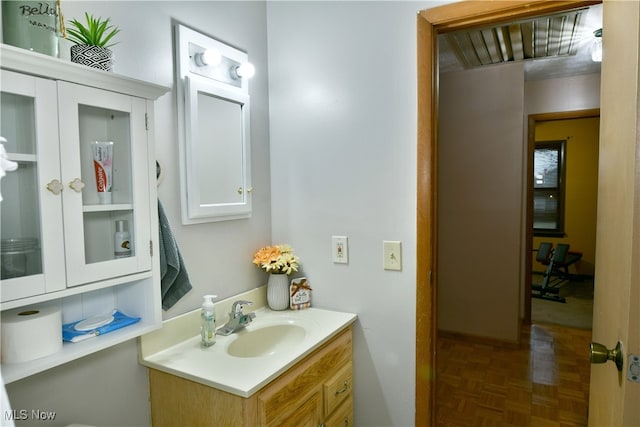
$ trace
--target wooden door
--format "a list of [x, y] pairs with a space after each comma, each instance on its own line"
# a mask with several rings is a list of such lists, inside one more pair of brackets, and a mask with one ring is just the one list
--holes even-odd
[[640, 354], [640, 292], [640, 171], [640, 108], [638, 102], [639, 86], [640, 2], [605, 1], [603, 10], [604, 58], [602, 65], [599, 185], [593, 332], [592, 339], [613, 349], [618, 341], [623, 343], [625, 363], [622, 372], [618, 372], [614, 364], [592, 365], [590, 389], [589, 426], [603, 426], [640, 425], [640, 385], [626, 380], [629, 353]]
[[[640, 5], [636, 2], [621, 2], [606, 0], [604, 6], [604, 44], [601, 115], [604, 124], [601, 128], [600, 139], [606, 155], [600, 157], [600, 173], [597, 258], [596, 295], [594, 314], [594, 338], [612, 348], [619, 338], [625, 345], [625, 353], [640, 353], [640, 302], [640, 263], [631, 261], [640, 258], [640, 158], [638, 154], [638, 121], [639, 61], [638, 57]], [[466, 1], [422, 11], [417, 17], [418, 72], [417, 263], [416, 292], [416, 425], [435, 425], [435, 369], [437, 266], [436, 237], [437, 140], [438, 130], [437, 35], [442, 32], [541, 15], [591, 5], [599, 1]], [[640, 387], [627, 381], [627, 377], [608, 364], [594, 366], [592, 373], [590, 411], [590, 426], [640, 425]]]

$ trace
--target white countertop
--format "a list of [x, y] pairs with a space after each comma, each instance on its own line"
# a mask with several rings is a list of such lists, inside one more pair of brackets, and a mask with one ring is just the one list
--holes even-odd
[[[243, 397], [249, 397], [284, 372], [289, 368], [353, 323], [358, 317], [354, 314], [331, 311], [312, 307], [304, 310], [272, 311], [265, 307], [254, 311], [256, 318], [243, 330], [228, 336], [216, 336], [216, 343], [211, 347], [203, 349], [200, 345], [200, 335], [196, 335], [169, 347], [150, 354], [141, 354], [140, 363], [148, 367], [152, 368], [222, 390]], [[227, 348], [234, 340], [256, 329], [277, 324], [294, 324], [304, 327], [306, 333], [300, 343], [274, 353], [256, 357], [235, 357], [227, 353]]]

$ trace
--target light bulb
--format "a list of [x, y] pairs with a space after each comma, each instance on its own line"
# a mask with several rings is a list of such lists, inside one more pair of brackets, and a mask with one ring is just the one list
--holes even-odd
[[235, 71], [238, 77], [241, 78], [248, 78], [246, 79], [252, 78], [255, 74], [255, 68], [252, 63], [247, 62], [245, 62], [238, 66]]
[[601, 62], [602, 60], [602, 40], [600, 37], [596, 37], [594, 41], [591, 49], [591, 53], [592, 61], [597, 62]]
[[197, 65], [201, 67], [204, 66], [215, 66], [221, 63], [222, 57], [221, 53], [216, 49], [206, 49], [206, 50], [195, 55], [195, 61]]
[[602, 27], [594, 32], [594, 41], [591, 48], [592, 62], [602, 62]]

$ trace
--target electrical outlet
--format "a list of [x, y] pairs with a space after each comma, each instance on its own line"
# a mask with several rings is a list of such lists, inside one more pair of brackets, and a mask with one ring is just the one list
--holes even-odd
[[402, 265], [401, 242], [399, 241], [383, 241], [383, 266], [385, 270], [395, 270], [397, 271], [402, 270]]
[[332, 255], [333, 263], [339, 263], [348, 264], [348, 238], [345, 236], [332, 236]]

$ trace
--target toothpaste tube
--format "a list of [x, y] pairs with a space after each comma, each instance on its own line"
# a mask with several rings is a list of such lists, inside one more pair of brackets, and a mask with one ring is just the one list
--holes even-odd
[[98, 197], [101, 204], [111, 204], [112, 177], [112, 170], [113, 148], [114, 143], [111, 141], [96, 141], [92, 143], [92, 147], [94, 167]]

